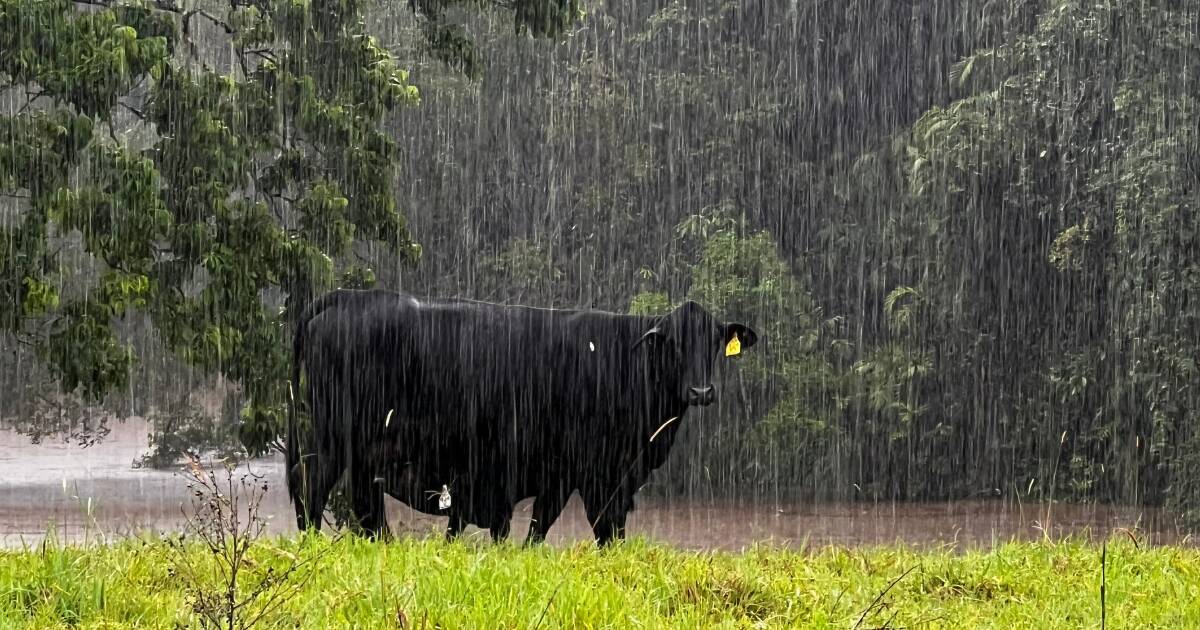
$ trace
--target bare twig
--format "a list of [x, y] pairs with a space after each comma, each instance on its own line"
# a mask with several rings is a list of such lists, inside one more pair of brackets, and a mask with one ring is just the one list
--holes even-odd
[[1106, 626], [1106, 556], [1107, 540], [1102, 545], [1101, 570], [1100, 598], [1101, 614], [1101, 630], [1105, 630]]
[[547, 613], [558, 592], [566, 581], [566, 578], [563, 578], [554, 589], [535, 625], [533, 630], [537, 630], [541, 625], [544, 620]]
[[1135, 549], [1140, 549], [1140, 545], [1139, 541], [1133, 532], [1126, 528], [1119, 528], [1116, 530], [1123, 533], [1132, 541], [1135, 546]]
[[879, 630], [883, 630], [892, 628], [892, 623], [899, 614], [899, 608], [894, 609], [892, 614], [886, 622], [881, 626]]
[[842, 588], [839, 592], [832, 605], [830, 609], [830, 615], [835, 614], [842, 598], [846, 594], [847, 590], [846, 588]]
[[[194, 455], [190, 455], [186, 470], [195, 513], [189, 514], [185, 509], [186, 532], [168, 543], [179, 557], [170, 570], [185, 580], [194, 611], [205, 627], [236, 628], [252, 628], [274, 613], [304, 587], [315, 574], [315, 563], [331, 550], [331, 546], [303, 560], [290, 553], [277, 554], [290, 560], [285, 569], [263, 568], [249, 556], [266, 529], [267, 521], [258, 514], [268, 488], [263, 476], [249, 471], [236, 479], [231, 465], [225, 465], [225, 480], [219, 480], [213, 472], [205, 470]], [[196, 569], [194, 559], [188, 557], [186, 542], [189, 536], [203, 548], [216, 566], [215, 577]]]
[[860, 628], [867, 616], [883, 598], [896, 584], [920, 565], [914, 565], [905, 571], [899, 576], [890, 582], [886, 588], [881, 592], [863, 612], [856, 624], [852, 627], [856, 629]]

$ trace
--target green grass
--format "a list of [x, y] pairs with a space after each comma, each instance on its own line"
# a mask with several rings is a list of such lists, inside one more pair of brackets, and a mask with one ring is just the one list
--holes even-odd
[[[264, 627], [347, 628], [398, 628], [398, 610], [411, 628], [578, 628], [851, 628], [888, 585], [910, 569], [865, 616], [861, 628], [1099, 628], [1100, 546], [1079, 541], [1005, 544], [989, 551], [961, 553], [892, 547], [791, 551], [763, 546], [740, 554], [687, 552], [637, 540], [603, 551], [587, 545], [530, 549], [472, 541], [447, 544], [437, 540], [403, 539], [384, 545], [349, 537], [334, 544], [320, 535], [266, 540], [254, 548], [252, 573], [286, 565], [288, 558], [323, 554], [311, 579]], [[0, 628], [152, 628], [197, 627], [179, 567], [179, 556], [160, 540], [145, 539], [84, 548], [55, 545], [0, 553]], [[1109, 628], [1200, 628], [1200, 549], [1165, 547], [1138, 550], [1131, 541], [1113, 538], [1107, 552], [1107, 616]], [[187, 566], [202, 573], [212, 558], [194, 545], [186, 551]]]

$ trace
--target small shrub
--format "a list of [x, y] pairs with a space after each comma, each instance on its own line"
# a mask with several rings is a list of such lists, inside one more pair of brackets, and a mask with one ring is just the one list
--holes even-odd
[[326, 546], [308, 558], [278, 551], [271, 558], [254, 552], [268, 548], [258, 542], [266, 531], [267, 521], [260, 514], [260, 506], [269, 486], [263, 477], [247, 471], [235, 477], [233, 464], [224, 464], [224, 479], [219, 479], [216, 473], [204, 469], [197, 458], [189, 457], [186, 473], [193, 511], [188, 515], [184, 533], [167, 541], [174, 553], [170, 573], [181, 579], [193, 612], [202, 627], [241, 630], [252, 628], [270, 618], [313, 577], [317, 564], [335, 545]]

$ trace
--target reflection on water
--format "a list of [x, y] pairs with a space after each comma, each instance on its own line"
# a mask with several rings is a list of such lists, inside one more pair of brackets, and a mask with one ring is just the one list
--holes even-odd
[[[1134, 531], [1140, 540], [1154, 544], [1171, 544], [1190, 541], [1177, 523], [1153, 509], [1108, 506], [1024, 504], [1007, 501], [964, 501], [944, 503], [753, 504], [749, 502], [690, 502], [638, 499], [638, 509], [629, 515], [628, 532], [686, 548], [739, 550], [760, 542], [790, 545], [850, 545], [900, 543], [923, 545], [957, 544], [959, 548], [984, 547], [1015, 538], [1061, 537], [1069, 534], [1103, 536], [1122, 528]], [[29, 444], [27, 438], [0, 431], [0, 545], [11, 547], [38, 543], [52, 526], [59, 539], [73, 541], [109, 539], [140, 532], [178, 530], [185, 519], [182, 510], [188, 501], [185, 480], [174, 471], [135, 469], [131, 464], [146, 451], [147, 425], [132, 421], [112, 426], [112, 433], [103, 443], [87, 448], [61, 443]], [[250, 462], [250, 470], [265, 476], [270, 486], [262, 511], [276, 533], [294, 532], [294, 512], [287, 499], [281, 456]], [[575, 496], [548, 536], [552, 545], [592, 539], [581, 504]], [[390, 521], [395, 531], [438, 536], [446, 519], [419, 514], [389, 499]], [[530, 518], [532, 500], [520, 503], [513, 524], [514, 540], [522, 540]], [[471, 528], [467, 536], [486, 537], [486, 532]]]

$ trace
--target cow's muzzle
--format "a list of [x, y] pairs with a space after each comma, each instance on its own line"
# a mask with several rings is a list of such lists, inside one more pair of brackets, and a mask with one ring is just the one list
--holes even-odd
[[693, 406], [706, 406], [712, 404], [716, 399], [716, 391], [714, 387], [710, 385], [702, 387], [689, 387], [687, 394], [687, 404]]

